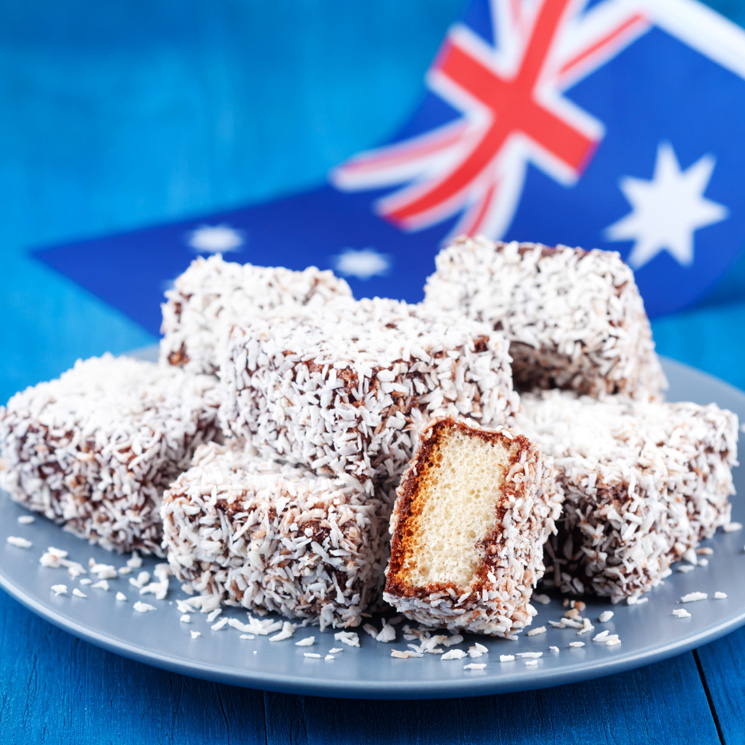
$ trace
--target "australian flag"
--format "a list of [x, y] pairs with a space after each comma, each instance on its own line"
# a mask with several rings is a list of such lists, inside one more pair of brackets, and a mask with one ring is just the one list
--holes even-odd
[[320, 188], [257, 205], [106, 238], [41, 250], [36, 255], [157, 334], [160, 321], [159, 305], [164, 287], [198, 254], [220, 252], [235, 260], [300, 269], [312, 264], [332, 269], [349, 280], [357, 296], [381, 295], [419, 301], [425, 278], [434, 268], [434, 255], [449, 238], [462, 234], [618, 250], [634, 270], [650, 316], [682, 308], [707, 289], [731, 263], [745, 242], [745, 140], [741, 126], [745, 111], [745, 32], [692, 0], [472, 0], [462, 20], [451, 27], [427, 75], [427, 97], [405, 127], [387, 144], [356, 155], [333, 170]]

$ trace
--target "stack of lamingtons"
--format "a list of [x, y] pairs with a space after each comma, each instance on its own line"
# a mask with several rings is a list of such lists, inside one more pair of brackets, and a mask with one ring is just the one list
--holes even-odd
[[188, 592], [337, 627], [355, 626], [383, 600], [421, 623], [509, 637], [531, 623], [531, 595], [539, 580], [570, 593], [594, 593], [619, 599], [648, 590], [669, 573], [671, 564], [727, 522], [737, 443], [737, 417], [716, 407], [664, 402], [665, 381], [633, 274], [615, 253], [463, 238], [442, 251], [419, 305], [384, 299], [354, 300], [346, 282], [312, 267], [302, 272], [198, 259], [178, 278], [163, 307], [163, 335], [159, 364], [108, 356], [81, 362], [58, 379], [18, 393], [0, 412], [0, 484], [14, 499], [109, 549], [163, 554]]

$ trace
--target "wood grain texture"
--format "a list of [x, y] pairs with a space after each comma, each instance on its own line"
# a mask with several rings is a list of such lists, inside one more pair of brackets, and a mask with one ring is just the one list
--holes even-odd
[[702, 673], [704, 677], [707, 691], [723, 741], [727, 745], [745, 745], [745, 629], [741, 629], [695, 652]]
[[340, 701], [266, 693], [267, 744], [315, 745], [328, 742], [341, 742], [352, 745], [370, 742], [427, 743], [462, 743], [466, 745], [518, 745], [532, 743], [576, 745], [580, 743], [689, 743], [699, 745], [720, 742], [692, 654], [686, 654], [663, 663], [609, 678], [539, 691], [478, 698], [440, 701], [396, 702]]
[[263, 693], [193, 679], [159, 670], [112, 654], [77, 639], [35, 616], [5, 594], [0, 592], [0, 743], [39, 743], [81, 745], [105, 743], [128, 743], [139, 745], [181, 743], [265, 743]]

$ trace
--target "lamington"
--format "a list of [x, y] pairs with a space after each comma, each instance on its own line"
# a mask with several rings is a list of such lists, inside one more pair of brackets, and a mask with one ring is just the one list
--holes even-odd
[[187, 592], [219, 597], [220, 601], [254, 610], [278, 612], [286, 616], [309, 619], [323, 626], [344, 627], [357, 626], [369, 605], [380, 598], [387, 551], [387, 529], [391, 498], [372, 498], [351, 481], [334, 479], [261, 457], [245, 443], [233, 441], [224, 445], [210, 444], [197, 451], [192, 467], [176, 480], [164, 496], [162, 512], [168, 559], [175, 575], [187, 584]]
[[566, 498], [557, 536], [549, 542], [546, 581], [569, 593], [592, 593], [618, 600], [648, 591], [670, 573], [670, 565], [730, 520], [729, 497], [733, 492], [732, 468], [736, 465], [738, 429], [737, 415], [713, 405], [635, 401], [613, 396], [600, 401], [570, 392], [555, 390], [523, 395], [516, 426], [555, 459], [558, 486]]
[[440, 252], [436, 259], [436, 272], [427, 280], [424, 305], [483, 321], [504, 332], [510, 343], [515, 385], [519, 391], [554, 388], [569, 389], [591, 396], [620, 393], [641, 399], [660, 398], [667, 383], [654, 347], [650, 326], [632, 271], [615, 252], [513, 242], [493, 242], [482, 237], [472, 238], [461, 237]]
[[513, 390], [507, 344], [502, 335], [484, 324], [464, 318], [457, 323], [422, 310], [420, 306], [380, 298], [355, 301], [338, 301], [319, 308], [311, 314], [303, 312], [280, 318], [257, 318], [253, 323], [232, 328], [220, 374], [226, 395], [220, 413], [226, 434], [251, 439], [266, 457], [277, 457], [324, 474], [346, 475], [366, 483], [400, 476], [413, 451], [418, 430], [432, 416], [466, 416], [485, 425], [506, 424], [520, 403]]
[[262, 313], [279, 313], [283, 307], [304, 306], [315, 307], [337, 297], [351, 297], [352, 293], [346, 281], [335, 276], [332, 272], [310, 267], [302, 271], [295, 271], [280, 267], [265, 267], [224, 261], [220, 255], [205, 258], [199, 257], [175, 280], [174, 287], [166, 292], [166, 301], [162, 306], [162, 338], [160, 346], [160, 359], [194, 373], [217, 374], [216, 348], [229, 325], [249, 320]]
[[134, 359], [106, 356], [79, 361], [58, 379], [36, 385], [12, 397], [6, 407], [0, 408], [0, 485], [14, 500], [107, 549], [122, 552], [134, 550], [161, 556], [162, 525], [159, 510], [163, 491], [175, 477], [187, 468], [198, 445], [222, 437], [217, 419], [218, 399], [214, 377], [194, 376], [180, 370]]
[[391, 520], [391, 555], [383, 598], [406, 616], [425, 625], [508, 637], [530, 624], [536, 611], [530, 604], [531, 595], [544, 570], [543, 558], [544, 544], [554, 528], [561, 509], [562, 496], [557, 492], [551, 462], [524, 436], [505, 430], [489, 430], [446, 418], [427, 425], [418, 448], [401, 481]]

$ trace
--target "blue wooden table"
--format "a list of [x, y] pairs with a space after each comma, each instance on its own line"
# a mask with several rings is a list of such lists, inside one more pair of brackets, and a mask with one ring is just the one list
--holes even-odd
[[[265, 3], [228, 1], [157, 0], [110, 3], [1, 0], [0, 13], [0, 204], [4, 204], [0, 256], [0, 402], [24, 386], [55, 376], [79, 357], [140, 347], [155, 340], [118, 313], [28, 257], [27, 248], [237, 205], [316, 183], [334, 163], [387, 135], [421, 96], [421, 78], [448, 24], [458, 16], [462, 0], [382, 0], [364, 5], [340, 0]], [[0, 592], [0, 741], [4, 743], [290, 742], [545, 743], [612, 742], [745, 743], [745, 629], [691, 653], [625, 675], [545, 691], [473, 699], [412, 703], [325, 700], [245, 690], [184, 678], [117, 657], [55, 629]], [[745, 388], [745, 261], [740, 261], [710, 296], [693, 309], [654, 323], [659, 350]], [[714, 6], [745, 25], [745, 5], [721, 0]]]

